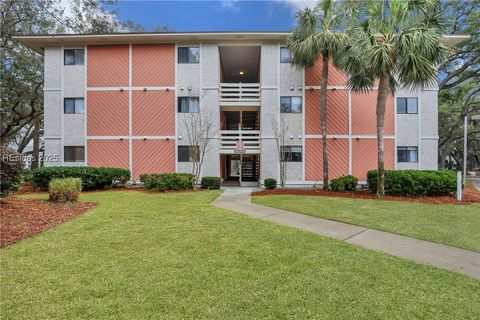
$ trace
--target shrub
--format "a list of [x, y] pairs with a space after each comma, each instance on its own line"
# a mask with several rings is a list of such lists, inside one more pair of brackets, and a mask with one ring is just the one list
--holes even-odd
[[192, 174], [184, 173], [162, 173], [158, 174], [143, 174], [140, 176], [140, 180], [144, 185], [145, 189], [150, 190], [160, 191], [175, 190], [184, 190], [193, 189], [195, 179]]
[[[385, 193], [390, 195], [415, 196], [423, 196], [446, 195], [456, 190], [456, 176], [454, 171], [444, 170], [437, 171], [429, 170], [385, 170]], [[377, 189], [377, 170], [372, 170], [367, 173], [367, 182], [371, 191], [376, 193]]]
[[275, 189], [277, 187], [277, 183], [276, 179], [272, 178], [266, 178], [264, 181], [264, 185], [266, 189]]
[[203, 177], [201, 181], [201, 184], [202, 188], [207, 189], [220, 189], [221, 185], [221, 181], [220, 177]]
[[21, 155], [12, 149], [6, 147], [0, 146], [0, 156], [1, 160], [0, 165], [0, 196], [7, 196], [11, 191], [15, 191], [19, 188], [21, 179], [21, 175], [23, 170], [23, 164], [22, 160]]
[[82, 180], [78, 178], [73, 178], [61, 178], [60, 179], [56, 178], [51, 180], [49, 184], [49, 201], [62, 203], [65, 202], [76, 202], [78, 199], [82, 189]]
[[338, 178], [331, 180], [330, 184], [331, 190], [336, 191], [342, 192], [347, 191], [355, 191], [356, 187], [358, 183], [358, 179], [354, 176], [350, 175], [345, 175], [347, 176], [342, 176]]
[[124, 184], [130, 179], [130, 170], [119, 168], [105, 168], [83, 167], [44, 167], [42, 168], [35, 169], [30, 172], [31, 183], [38, 188], [45, 189], [48, 187], [51, 180], [57, 178], [65, 178], [69, 177], [76, 178], [80, 178], [82, 182], [82, 188], [85, 190], [103, 189], [107, 187], [111, 187], [114, 182]]

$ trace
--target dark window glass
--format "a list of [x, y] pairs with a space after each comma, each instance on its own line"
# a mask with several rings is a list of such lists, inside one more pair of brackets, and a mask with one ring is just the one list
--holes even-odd
[[199, 112], [199, 97], [178, 97], [177, 109], [179, 113], [195, 113]]
[[64, 53], [64, 64], [67, 65], [75, 65], [75, 51], [73, 50], [65, 50]]
[[64, 161], [67, 162], [81, 162], [85, 161], [85, 155], [84, 146], [65, 146], [64, 149]]
[[282, 113], [301, 113], [302, 111], [302, 97], [281, 97], [280, 100], [280, 108]]
[[75, 114], [75, 113], [79, 114], [83, 114], [84, 112], [84, 99], [82, 98], [65, 98], [64, 101], [64, 113], [67, 114]]
[[284, 113], [290, 112], [291, 108], [291, 101], [290, 97], [282, 97], [281, 96], [280, 101], [281, 112]]
[[291, 61], [291, 53], [289, 49], [285, 47], [281, 47], [283, 48], [280, 48], [280, 62], [283, 63], [290, 63]]
[[199, 147], [197, 146], [178, 146], [178, 162], [189, 162], [198, 161], [199, 157]]
[[400, 114], [414, 114], [418, 113], [418, 102], [417, 98], [397, 98], [397, 113]]
[[68, 114], [72, 114], [75, 113], [75, 99], [67, 98], [65, 98], [64, 101], [64, 113]]
[[406, 113], [407, 108], [406, 105], [406, 99], [404, 98], [397, 98], [397, 113], [402, 114]]
[[414, 163], [418, 162], [418, 148], [416, 147], [398, 147], [397, 150], [397, 161], [400, 162]]
[[67, 49], [69, 50], [64, 50], [64, 65], [83, 65], [84, 63], [84, 50], [82, 49]]
[[179, 47], [178, 50], [178, 63], [181, 64], [194, 64], [199, 63], [199, 58], [200, 52], [198, 47]]
[[282, 158], [286, 161], [289, 162], [301, 162], [302, 160], [302, 147], [300, 146], [282, 146], [281, 149]]

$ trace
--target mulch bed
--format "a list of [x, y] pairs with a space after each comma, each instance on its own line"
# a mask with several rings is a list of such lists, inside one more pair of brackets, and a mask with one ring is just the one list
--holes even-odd
[[[102, 190], [83, 190], [82, 193], [90, 193], [110, 191], [137, 191], [153, 193], [172, 193], [191, 192], [195, 192], [206, 191], [207, 189], [198, 188], [183, 190], [169, 190], [163, 191], [147, 190], [141, 185], [139, 186], [116, 186]], [[26, 182], [21, 184], [19, 191], [15, 192], [14, 195], [30, 194], [34, 193], [36, 194], [46, 192], [45, 190], [40, 190], [32, 186], [30, 183]]]
[[370, 192], [369, 191], [347, 192], [340, 192], [326, 191], [322, 189], [276, 189], [257, 191], [252, 193], [252, 196], [284, 195], [296, 195], [319, 196], [365, 199], [386, 200], [393, 201], [418, 202], [432, 204], [463, 204], [480, 203], [480, 192], [472, 187], [468, 186], [464, 191], [464, 201], [460, 203], [456, 199], [455, 195], [424, 197], [385, 196], [380, 199]]
[[73, 204], [56, 204], [37, 199], [22, 199], [14, 197], [0, 198], [0, 249], [16, 242], [49, 229], [57, 225], [65, 222], [79, 215], [96, 206], [96, 203], [88, 202], [80, 202]]

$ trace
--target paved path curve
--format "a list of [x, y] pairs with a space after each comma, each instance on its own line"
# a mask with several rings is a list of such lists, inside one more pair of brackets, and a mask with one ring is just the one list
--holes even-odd
[[224, 188], [222, 194], [212, 202], [214, 206], [238, 212], [249, 216], [311, 232], [324, 236], [344, 241], [368, 249], [379, 251], [425, 264], [464, 274], [474, 278], [480, 279], [480, 253], [391, 233], [345, 223], [310, 216], [255, 204], [251, 203], [251, 188]]
[[472, 181], [473, 186], [478, 190], [480, 191], [480, 176], [477, 176], [473, 177], [467, 177], [468, 180]]

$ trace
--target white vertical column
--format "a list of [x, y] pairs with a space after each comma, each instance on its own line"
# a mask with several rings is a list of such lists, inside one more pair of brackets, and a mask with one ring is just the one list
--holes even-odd
[[[397, 125], [397, 95], [398, 94], [394, 93], [394, 111], [393, 109], [394, 117], [394, 168], [396, 171], [397, 167], [397, 138], [398, 134]], [[418, 107], [418, 101], [417, 103], [417, 109]], [[417, 155], [418, 157], [418, 153], [417, 151]]]
[[129, 44], [129, 68], [128, 89], [128, 93], [129, 127], [129, 134], [128, 138], [129, 148], [129, 169], [132, 175], [133, 175], [133, 158], [132, 125], [132, 44]]
[[87, 82], [88, 76], [87, 74], [88, 70], [88, 46], [84, 46], [84, 67], [85, 65], [84, 71], [85, 75], [84, 76], [84, 126], [85, 139], [84, 146], [84, 152], [85, 166], [88, 166], [88, 140], [87, 138], [88, 134], [87, 129], [88, 131], [87, 121], [88, 123], [88, 90], [87, 92], [88, 80]]
[[352, 142], [352, 93], [350, 89], [348, 92], [348, 136], [349, 134], [348, 141], [349, 146], [348, 157], [349, 175], [352, 175], [353, 171], [352, 166], [352, 149], [353, 151]]
[[419, 102], [419, 98], [423, 96], [424, 95], [417, 94], [417, 110], [418, 136], [418, 140], [417, 145], [418, 143], [417, 150], [417, 165], [419, 170], [423, 169], [422, 168], [421, 159], [422, 159], [421, 155], [422, 147], [422, 129], [421, 131], [422, 125], [421, 115], [422, 113], [422, 107], [420, 103]]
[[468, 150], [467, 146], [468, 130], [468, 116], [465, 116], [464, 119], [464, 149], [463, 168], [463, 172], [464, 178], [463, 176], [464, 185], [466, 188], [466, 184], [467, 180], [466, 181], [467, 173], [467, 159], [468, 153], [467, 155]]
[[306, 151], [305, 130], [305, 119], [306, 109], [305, 88], [305, 68], [302, 68], [302, 150], [303, 154], [302, 159], [303, 170], [302, 171], [302, 182], [305, 182], [306, 156]]
[[[178, 88], [177, 84], [178, 74], [178, 63], [177, 65], [178, 57], [178, 47], [176, 43], [174, 49], [175, 50], [174, 57], [175, 61], [174, 62], [175, 69], [174, 76], [175, 76], [174, 83], [175, 88], [174, 95], [174, 99], [175, 99], [174, 103], [175, 111], [174, 109], [175, 119], [175, 140], [174, 138], [175, 148], [174, 152], [175, 154], [175, 172], [178, 172], [178, 111], [177, 113], [178, 107]], [[199, 92], [199, 104], [201, 100], [201, 98], [200, 98], [202, 90], [200, 85]], [[201, 51], [200, 49], [200, 51], [200, 64], [202, 60]]]
[[[280, 55], [281, 45], [277, 43], [276, 57], [275, 61], [277, 62], [277, 76], [276, 83], [277, 89], [276, 87], [277, 93], [277, 104], [275, 108], [277, 112], [278, 116], [278, 126], [280, 127], [282, 120], [282, 116], [280, 108], [281, 93], [280, 86], [281, 86], [280, 81], [281, 74], [280, 69], [281, 68], [280, 63]], [[277, 181], [280, 181], [280, 165], [278, 165], [277, 177]], [[286, 174], [285, 178], [285, 182], [287, 185], [288, 178], [288, 174]], [[305, 158], [304, 156], [301, 158]]]
[[61, 127], [60, 150], [60, 160], [59, 162], [62, 167], [64, 164], [64, 146], [65, 138], [64, 140], [65, 135], [64, 126], [64, 47], [62, 44], [61, 49], [61, 76], [60, 74], [61, 82], [60, 99], [61, 109], [60, 107], [61, 117], [60, 116], [61, 121], [60, 125]]

